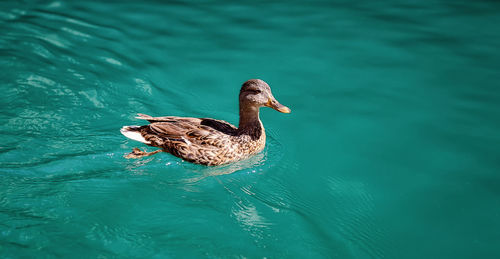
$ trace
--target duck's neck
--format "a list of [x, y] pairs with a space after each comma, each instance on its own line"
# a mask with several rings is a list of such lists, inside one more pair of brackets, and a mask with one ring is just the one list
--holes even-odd
[[262, 124], [259, 117], [259, 107], [251, 106], [244, 106], [240, 105], [240, 117], [238, 131], [238, 135], [248, 135], [253, 139], [251, 140], [256, 140], [260, 138], [262, 134], [263, 129]]

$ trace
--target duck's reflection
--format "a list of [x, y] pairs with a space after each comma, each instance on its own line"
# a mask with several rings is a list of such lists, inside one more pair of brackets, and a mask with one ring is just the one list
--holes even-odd
[[195, 173], [197, 176], [190, 178], [186, 178], [184, 181], [187, 183], [195, 183], [203, 180], [210, 177], [231, 174], [240, 171], [248, 173], [253, 173], [257, 172], [261, 166], [265, 164], [266, 158], [266, 150], [258, 154], [251, 157], [245, 160], [240, 161], [226, 165], [211, 167], [205, 167], [201, 168], [198, 166], [194, 167], [190, 164], [186, 164], [186, 167], [192, 167], [191, 171]]

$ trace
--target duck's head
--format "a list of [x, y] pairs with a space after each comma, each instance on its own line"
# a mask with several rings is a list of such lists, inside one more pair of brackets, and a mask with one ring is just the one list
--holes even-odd
[[285, 113], [290, 113], [291, 111], [289, 108], [279, 103], [274, 97], [268, 84], [262, 80], [258, 79], [250, 79], [243, 84], [240, 91], [239, 98], [241, 107], [255, 108], [257, 109], [264, 106], [272, 108], [280, 112]]

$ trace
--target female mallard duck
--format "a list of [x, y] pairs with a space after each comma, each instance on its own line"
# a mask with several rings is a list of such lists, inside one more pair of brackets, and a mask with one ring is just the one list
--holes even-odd
[[150, 152], [145, 152], [135, 147], [125, 158], [138, 158], [162, 152], [167, 152], [190, 162], [212, 166], [228, 163], [243, 159], [259, 152], [264, 148], [266, 140], [265, 130], [259, 117], [259, 107], [266, 106], [283, 113], [291, 113], [290, 109], [277, 101], [272, 94], [269, 85], [260, 79], [252, 79], [247, 81], [242, 85], [239, 96], [239, 107], [240, 119], [238, 128], [225, 121], [206, 118], [174, 117], [153, 117], [139, 113], [137, 118], [149, 121], [150, 125], [140, 126], [125, 126], [121, 129], [121, 133], [131, 139], [142, 142], [150, 146], [158, 147], [163, 149]]

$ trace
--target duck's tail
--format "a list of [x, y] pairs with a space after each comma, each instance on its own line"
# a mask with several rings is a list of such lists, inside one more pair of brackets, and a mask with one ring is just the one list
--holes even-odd
[[133, 140], [141, 142], [146, 144], [150, 144], [150, 142], [145, 139], [142, 135], [140, 131], [141, 126], [137, 126], [133, 125], [135, 126], [125, 126], [121, 128], [120, 132], [125, 136]]

